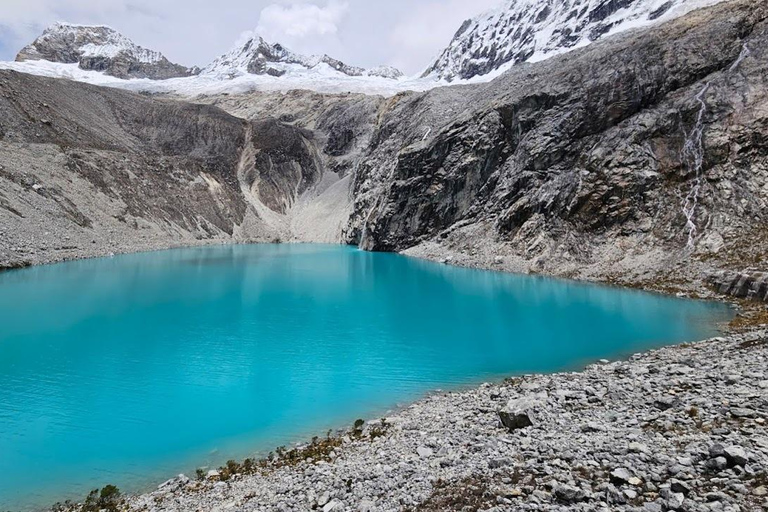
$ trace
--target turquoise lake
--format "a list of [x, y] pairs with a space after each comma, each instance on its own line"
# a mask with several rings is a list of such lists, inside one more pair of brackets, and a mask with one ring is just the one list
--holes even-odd
[[262, 454], [280, 445], [304, 440], [333, 428], [349, 426], [358, 418], [373, 418], [437, 389], [456, 389], [516, 374], [577, 369], [597, 359], [621, 357], [650, 348], [715, 336], [718, 323], [733, 315], [728, 306], [559, 280], [456, 268], [395, 255], [368, 253], [349, 247], [317, 245], [256, 245], [184, 249], [72, 262], [0, 273], [0, 511], [44, 507], [64, 498], [82, 498], [90, 489], [110, 483], [130, 492], [148, 489], [178, 473], [194, 474], [194, 468]]

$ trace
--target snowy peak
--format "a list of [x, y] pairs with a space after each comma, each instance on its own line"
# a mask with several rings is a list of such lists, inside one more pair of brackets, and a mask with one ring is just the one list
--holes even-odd
[[722, 0], [505, 0], [499, 7], [464, 22], [449, 45], [423, 75], [445, 80], [468, 79], [502, 71], [515, 64], [528, 61], [533, 62], [580, 47], [612, 34], [680, 16], [696, 8], [714, 4]]
[[397, 79], [403, 76], [399, 70], [388, 66], [383, 66], [369, 70], [359, 67], [348, 65], [327, 55], [315, 55], [307, 56], [293, 52], [279, 43], [273, 44], [268, 42], [258, 35], [250, 35], [244, 41], [203, 69], [202, 74], [222, 77], [235, 78], [246, 74], [259, 75], [269, 75], [277, 77], [292, 73], [313, 70], [328, 74], [339, 73], [350, 77], [373, 76], [385, 78]]
[[15, 59], [19, 62], [41, 60], [66, 64], [77, 63], [81, 69], [99, 71], [118, 78], [142, 78], [163, 79], [190, 75], [196, 72], [180, 65], [169, 62], [161, 53], [138, 46], [128, 38], [110, 27], [78, 25], [60, 22], [49, 27], [32, 43], [21, 50]]

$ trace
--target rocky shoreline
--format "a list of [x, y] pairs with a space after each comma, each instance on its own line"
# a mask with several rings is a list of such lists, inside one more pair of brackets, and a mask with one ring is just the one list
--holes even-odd
[[[382, 419], [278, 454], [267, 460], [236, 463], [194, 476], [176, 476], [150, 493], [125, 497], [118, 510], [145, 511], [239, 510], [264, 511], [526, 510], [752, 511], [768, 508], [768, 328], [759, 324], [739, 333], [730, 328], [723, 337], [650, 351], [622, 361], [593, 363], [580, 372], [522, 376], [460, 392], [436, 393]], [[513, 270], [506, 258], [484, 261], [480, 254], [463, 255], [433, 247], [408, 251], [409, 255], [473, 267]], [[694, 294], [715, 296], [713, 291], [693, 286]], [[67, 510], [84, 510], [80, 504]]]
[[[739, 511], [764, 510], [768, 505], [768, 341], [766, 326], [750, 327], [745, 333], [731, 330], [719, 338], [652, 351], [623, 361], [594, 363], [580, 372], [525, 376], [460, 392], [433, 394], [382, 420], [276, 455], [272, 459], [213, 470], [196, 477], [179, 476], [161, 485], [156, 491], [125, 498], [118, 508], [135, 511], [244, 510], [257, 511], [531, 510], [628, 510]], [[468, 267], [527, 272], [510, 257], [484, 258], [485, 250], [473, 254], [434, 245], [415, 248], [405, 254]], [[717, 293], [702, 286], [703, 279], [693, 279], [683, 293], [712, 297]], [[515, 417], [505, 423], [523, 428], [507, 429], [501, 419], [505, 410]], [[102, 255], [99, 250], [92, 254], [74, 254], [67, 260]], [[650, 288], [638, 279], [635, 286]], [[80, 504], [67, 509], [84, 510]]]
[[[623, 361], [594, 363], [580, 372], [523, 376], [469, 390], [431, 395], [380, 421], [374, 420], [363, 426], [259, 462], [239, 463], [195, 477], [178, 476], [149, 493], [126, 497], [118, 509], [142, 511], [236, 510], [259, 511], [319, 510], [329, 511], [452, 510], [635, 510], [734, 511], [763, 510], [768, 504], [768, 433], [768, 330], [762, 322], [747, 322], [743, 333], [729, 327], [723, 337], [647, 352]], [[530, 270], [503, 255], [488, 259], [482, 250], [473, 254], [434, 245], [416, 247], [406, 255], [469, 267], [526, 272]], [[502, 424], [500, 412], [517, 399], [524, 427], [511, 431]], [[677, 293], [712, 298], [718, 295], [699, 278]], [[646, 281], [628, 280], [638, 288], [653, 289]], [[585, 280], [606, 281], [605, 276], [580, 277]], [[72, 254], [70, 259], [102, 255]], [[755, 310], [765, 310], [756, 302], [751, 302]], [[65, 510], [84, 510], [80, 504]]]
[[[314, 444], [251, 467], [235, 464], [230, 471], [210, 471], [198, 479], [180, 476], [165, 483], [152, 493], [130, 497], [122, 504], [130, 511], [232, 510], [267, 511], [521, 510], [758, 511], [768, 507], [768, 330], [752, 328], [749, 332], [637, 354], [625, 361], [594, 363], [580, 372], [524, 376], [466, 391], [434, 394], [379, 422], [375, 421], [340, 437], [319, 457]], [[501, 424], [499, 411], [505, 411], [523, 421]]]

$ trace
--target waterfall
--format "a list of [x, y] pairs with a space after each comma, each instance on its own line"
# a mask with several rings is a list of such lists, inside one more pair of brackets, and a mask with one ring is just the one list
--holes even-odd
[[[702, 170], [704, 158], [703, 131], [703, 120], [707, 110], [705, 96], [711, 86], [708, 81], [695, 97], [695, 101], [699, 103], [699, 108], [695, 123], [691, 131], [685, 134], [685, 140], [682, 150], [682, 162], [689, 170], [693, 170], [695, 175], [691, 189], [683, 201], [682, 211], [686, 219], [685, 228], [688, 234], [687, 248], [693, 249], [698, 232], [696, 221], [696, 210], [698, 206], [701, 189], [703, 184], [702, 177]], [[746, 44], [743, 44], [742, 49], [738, 57], [728, 69], [729, 73], [735, 71], [745, 58], [749, 56], [751, 52]]]
[[735, 71], [744, 59], [750, 55], [751, 55], [751, 51], [749, 49], [746, 44], [743, 44], [742, 49], [738, 57], [734, 62], [729, 69], [729, 73]]
[[683, 202], [682, 209], [686, 219], [686, 229], [688, 233], [687, 247], [692, 249], [698, 232], [695, 219], [702, 182], [701, 172], [704, 158], [703, 135], [703, 121], [707, 108], [704, 97], [710, 86], [708, 81], [694, 99], [699, 103], [699, 109], [694, 127], [686, 136], [682, 151], [682, 160], [688, 169], [692, 169], [695, 174], [693, 185]]

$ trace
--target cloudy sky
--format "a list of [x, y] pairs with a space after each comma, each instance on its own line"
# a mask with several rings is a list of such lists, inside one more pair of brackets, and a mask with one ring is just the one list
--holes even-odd
[[12, 60], [19, 49], [34, 39], [48, 25], [55, 21], [66, 21], [85, 24], [107, 24], [119, 30], [140, 45], [163, 52], [171, 60], [186, 65], [204, 65], [229, 49], [244, 32], [256, 30], [268, 40], [281, 43], [300, 53], [326, 53], [351, 64], [368, 67], [380, 64], [394, 65], [409, 74], [421, 71], [447, 44], [463, 20], [496, 5], [500, 0], [111, 0], [0, 0], [0, 60]]

